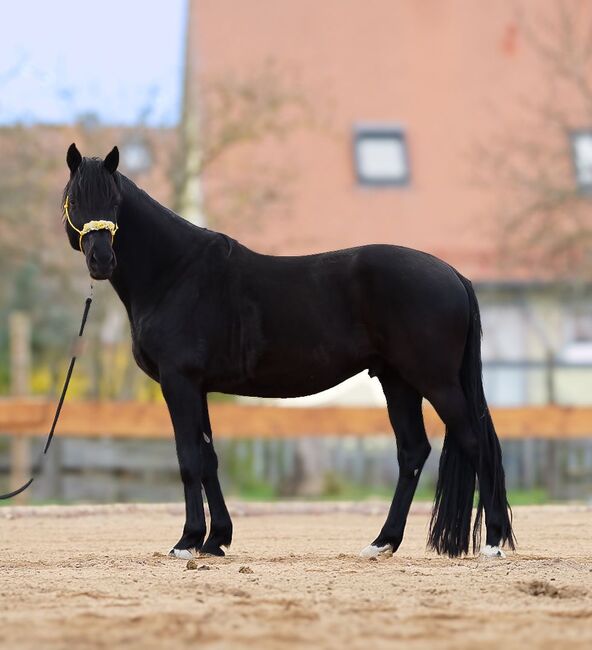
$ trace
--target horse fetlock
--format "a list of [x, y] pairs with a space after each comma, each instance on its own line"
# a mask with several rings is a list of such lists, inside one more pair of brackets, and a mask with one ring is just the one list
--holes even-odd
[[200, 555], [209, 555], [221, 557], [225, 556], [225, 551], [221, 548], [222, 544], [219, 544], [216, 540], [212, 538], [208, 538], [204, 544], [200, 551]]
[[202, 548], [205, 536], [205, 526], [203, 529], [189, 530], [184, 530], [182, 537], [174, 546], [169, 555], [182, 559], [190, 559], [196, 555]]
[[191, 549], [200, 550], [203, 545], [206, 531], [205, 527], [202, 529], [190, 530], [188, 531], [184, 530], [183, 534], [179, 541], [174, 545], [174, 549], [184, 550]]
[[212, 539], [217, 541], [219, 545], [224, 546], [230, 546], [232, 541], [233, 531], [233, 526], [231, 521], [220, 524], [212, 522], [211, 530], [208, 539]]
[[229, 547], [232, 541], [232, 535], [233, 531], [232, 522], [229, 521], [224, 523], [212, 522], [210, 533], [201, 550], [202, 553], [220, 556], [224, 556], [225, 554], [221, 547]]
[[377, 538], [372, 543], [372, 545], [377, 546], [391, 545], [393, 553], [397, 551], [402, 542], [403, 536], [403, 529], [385, 528], [381, 532]]
[[381, 531], [380, 535], [369, 545], [360, 551], [360, 557], [370, 558], [380, 556], [378, 555], [392, 556], [396, 552], [400, 545], [402, 540], [402, 533], [398, 532], [389, 532]]

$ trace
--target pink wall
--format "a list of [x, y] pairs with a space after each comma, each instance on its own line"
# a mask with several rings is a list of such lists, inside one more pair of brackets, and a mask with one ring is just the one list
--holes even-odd
[[[259, 229], [229, 225], [229, 233], [261, 251], [297, 254], [373, 242], [396, 243], [434, 252], [477, 280], [498, 277], [489, 219], [492, 195], [474, 183], [472, 151], [476, 144], [489, 141], [505, 121], [519, 118], [524, 97], [544, 96], [546, 86], [537, 61], [526, 45], [517, 20], [515, 0], [484, 2], [468, 0], [197, 0], [194, 4], [192, 34], [197, 40], [200, 79], [253, 70], [269, 58], [299, 76], [322, 117], [328, 117], [329, 128], [300, 132], [281, 143], [263, 143], [236, 158], [244, 165], [250, 158], [275, 163], [289, 162], [294, 171], [293, 199], [288, 218], [267, 218]], [[375, 189], [357, 186], [352, 160], [352, 128], [359, 122], [397, 123], [406, 128], [411, 166], [411, 182], [408, 187]], [[528, 11], [542, 12], [553, 0], [531, 0], [523, 4]]]

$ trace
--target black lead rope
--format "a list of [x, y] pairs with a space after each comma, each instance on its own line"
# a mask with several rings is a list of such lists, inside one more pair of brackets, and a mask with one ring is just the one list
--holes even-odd
[[77, 357], [80, 350], [80, 345], [93, 297], [93, 286], [91, 282], [90, 293], [86, 300], [81, 323], [73, 355], [70, 362], [61, 394], [48, 437], [44, 448], [37, 463], [33, 468], [33, 476], [23, 485], [19, 488], [9, 493], [0, 495], [0, 500], [10, 499], [25, 491], [34, 481], [35, 476], [40, 470], [44, 456], [46, 455], [54, 435], [71, 378]]

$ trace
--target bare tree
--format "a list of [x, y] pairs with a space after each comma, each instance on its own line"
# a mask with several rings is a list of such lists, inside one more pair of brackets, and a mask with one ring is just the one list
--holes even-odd
[[[272, 163], [258, 159], [257, 155], [263, 145], [281, 146], [282, 142], [297, 130], [318, 126], [318, 116], [308, 99], [304, 86], [291, 71], [267, 60], [263, 65], [240, 76], [229, 74], [204, 80], [199, 93], [199, 134], [193, 146], [197, 149], [197, 159], [189, 172], [204, 178], [208, 186], [203, 207], [209, 225], [216, 227], [231, 227], [248, 222], [251, 227], [256, 227], [269, 211], [289, 205], [292, 180], [297, 173], [287, 156], [281, 164], [277, 155]], [[178, 189], [188, 180], [183, 175], [188, 170], [175, 159], [173, 178]], [[183, 157], [189, 155], [181, 141], [179, 152]], [[176, 195], [180, 198], [181, 192], [177, 190]]]
[[500, 126], [499, 132], [477, 147], [479, 178], [496, 197], [494, 212], [501, 264], [537, 271], [542, 276], [557, 278], [578, 276], [584, 278], [592, 277], [592, 197], [579, 187], [574, 169], [573, 136], [579, 129], [592, 129], [592, 15], [588, 3], [578, 0], [561, 0], [551, 5], [529, 3], [527, 12], [521, 3], [516, 8], [518, 32], [533, 58], [544, 87], [543, 93], [534, 97], [504, 97], [504, 102], [518, 103], [522, 110], [519, 118]]

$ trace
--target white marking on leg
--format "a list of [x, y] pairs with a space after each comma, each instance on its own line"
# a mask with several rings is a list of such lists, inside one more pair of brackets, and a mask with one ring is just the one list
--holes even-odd
[[169, 556], [174, 557], [181, 559], [188, 560], [193, 558], [195, 554], [195, 549], [180, 549], [174, 548], [169, 552]]
[[489, 557], [505, 558], [506, 556], [502, 549], [498, 546], [485, 545], [480, 552], [482, 556]]
[[203, 433], [203, 437], [206, 443], [210, 443], [211, 441], [211, 440], [208, 435], [204, 432], [201, 433]]
[[365, 547], [360, 553], [360, 557], [365, 558], [371, 558], [376, 557], [383, 554], [393, 555], [393, 547], [390, 543], [383, 546], [376, 546], [371, 544]]

